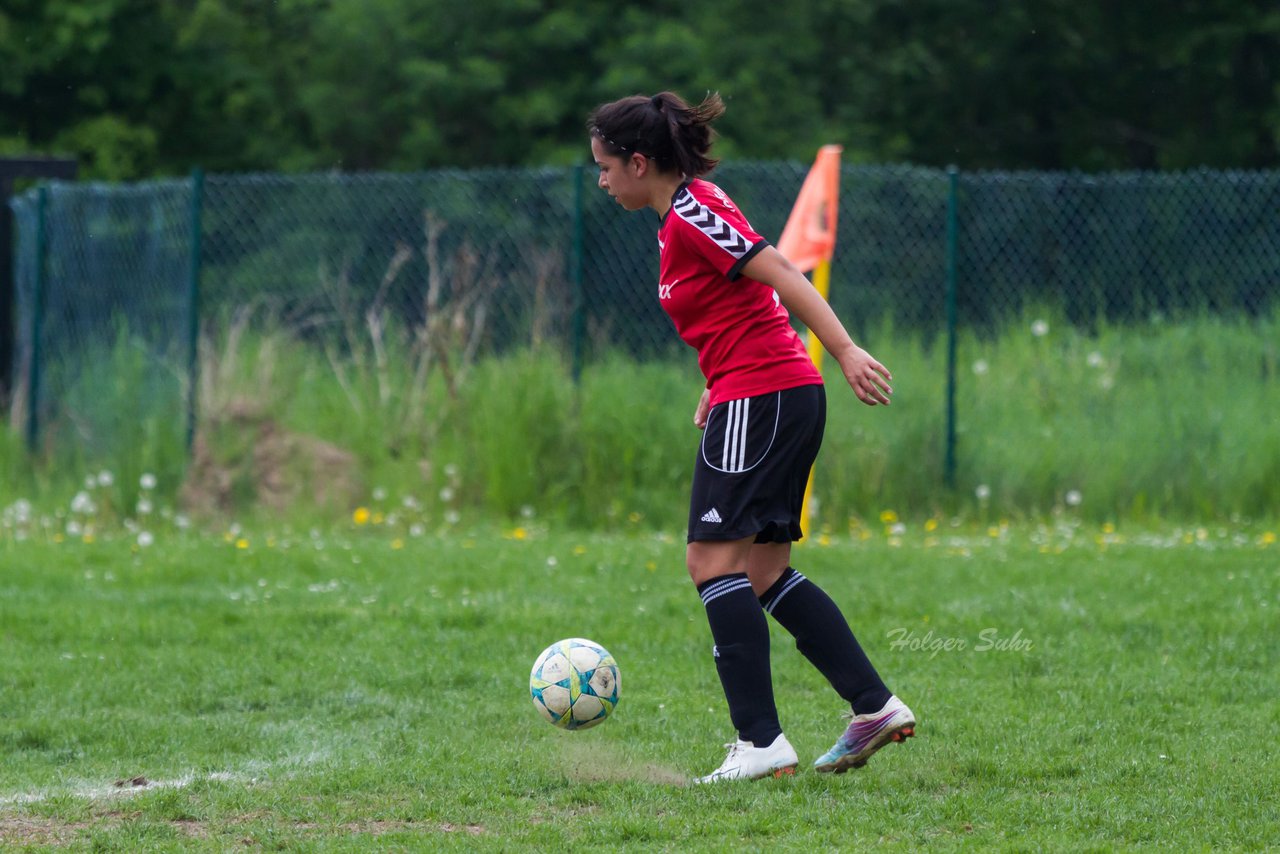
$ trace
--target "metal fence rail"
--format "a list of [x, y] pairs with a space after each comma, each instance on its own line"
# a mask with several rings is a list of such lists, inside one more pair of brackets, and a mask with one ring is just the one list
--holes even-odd
[[[376, 307], [410, 325], [437, 320], [481, 354], [552, 345], [584, 361], [618, 350], [645, 359], [681, 349], [653, 295], [657, 261], [654, 215], [625, 213], [594, 187], [594, 173], [582, 167], [360, 175], [220, 175], [126, 185], [48, 184], [14, 199], [17, 309], [11, 417], [37, 446], [79, 441], [93, 452], [143, 429], [189, 436], [196, 331], [253, 306], [304, 336], [321, 337]], [[838, 312], [862, 328], [883, 318], [931, 338], [959, 328], [990, 330], [1030, 307], [1049, 307], [1072, 323], [1125, 322], [1192, 312], [1257, 313], [1270, 309], [1280, 288], [1280, 172], [1204, 172], [1173, 174], [952, 173], [924, 168], [846, 166], [842, 172], [838, 247], [832, 270], [832, 300]], [[805, 175], [804, 164], [742, 163], [721, 167], [715, 177], [765, 236], [776, 240]], [[112, 389], [127, 389], [136, 399], [113, 398]]]

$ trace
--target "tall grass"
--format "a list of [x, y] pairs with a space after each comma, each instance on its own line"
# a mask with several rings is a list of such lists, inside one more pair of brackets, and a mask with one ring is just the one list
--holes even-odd
[[[887, 327], [867, 331], [862, 342], [895, 373], [893, 406], [871, 409], [858, 402], [828, 361], [829, 421], [815, 480], [816, 522], [833, 530], [887, 513], [916, 518], [944, 516], [980, 522], [1066, 514], [1096, 521], [1172, 519], [1180, 522], [1275, 517], [1280, 506], [1280, 437], [1272, 414], [1280, 410], [1280, 317], [1233, 321], [1215, 317], [1082, 332], [1047, 314], [1030, 314], [995, 335], [963, 334], [958, 347], [957, 436], [954, 486], [945, 485], [946, 352], [942, 343]], [[224, 427], [227, 412], [237, 411], [281, 431], [317, 437], [352, 454], [357, 495], [383, 495], [428, 509], [446, 525], [470, 517], [512, 519], [533, 515], [605, 529], [639, 525], [675, 529], [685, 524], [687, 482], [699, 436], [691, 421], [702, 383], [692, 360], [641, 363], [616, 355], [588, 366], [576, 382], [566, 361], [551, 348], [446, 364], [410, 332], [379, 326], [366, 338], [349, 333], [340, 348], [305, 341], [280, 326], [231, 325], [203, 348], [200, 428], [221, 463], [254, 476], [239, 458], [252, 453], [252, 433]], [[0, 443], [0, 467], [7, 475], [0, 499], [66, 500], [86, 475], [103, 468], [135, 478], [140, 467], [153, 466], [162, 486], [182, 481], [182, 461], [159, 449], [163, 431], [138, 428], [123, 445], [92, 459], [66, 441], [32, 461], [12, 436]], [[234, 512], [253, 514], [251, 484]], [[296, 509], [301, 517], [314, 512], [304, 496]], [[127, 409], [130, 390], [111, 386]]]

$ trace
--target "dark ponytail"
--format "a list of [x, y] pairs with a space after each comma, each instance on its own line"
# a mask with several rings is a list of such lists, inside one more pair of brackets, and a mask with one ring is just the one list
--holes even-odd
[[725, 108], [718, 93], [710, 93], [697, 107], [691, 106], [675, 93], [664, 91], [650, 97], [635, 95], [602, 105], [592, 112], [588, 125], [590, 132], [601, 140], [610, 154], [623, 157], [639, 153], [654, 160], [661, 171], [680, 173], [690, 178], [707, 174], [719, 161], [710, 156], [713, 137], [711, 123], [722, 115]]

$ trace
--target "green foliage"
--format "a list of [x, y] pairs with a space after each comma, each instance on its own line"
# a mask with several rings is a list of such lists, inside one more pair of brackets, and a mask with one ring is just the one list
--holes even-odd
[[[872, 410], [859, 403], [828, 364], [829, 419], [815, 478], [817, 532], [857, 529], [887, 512], [904, 519], [953, 519], [995, 524], [1003, 520], [1065, 518], [1104, 521], [1273, 519], [1280, 504], [1280, 443], [1268, 414], [1280, 408], [1280, 318], [1227, 322], [1213, 317], [1176, 324], [1110, 328], [1086, 335], [1048, 312], [1031, 314], [993, 335], [964, 335], [958, 346], [956, 488], [944, 488], [946, 348], [890, 326], [859, 331], [857, 338], [895, 373], [893, 405]], [[379, 340], [350, 336], [346, 349], [300, 341], [285, 329], [232, 326], [218, 347], [204, 346], [199, 434], [212, 442], [211, 456], [234, 483], [231, 514], [284, 518], [347, 514], [361, 501], [393, 513], [398, 502], [423, 510], [432, 529], [477, 519], [542, 519], [589, 529], [680, 528], [686, 520], [688, 479], [699, 436], [691, 421], [701, 384], [695, 366], [677, 361], [637, 362], [617, 355], [589, 365], [576, 385], [566, 362], [552, 350], [527, 349], [470, 363], [455, 351], [446, 362], [416, 337], [389, 327]], [[83, 403], [130, 415], [115, 428], [131, 439], [95, 456], [93, 449], [28, 461], [17, 439], [0, 445], [0, 470], [9, 472], [0, 504], [26, 498], [41, 506], [66, 502], [86, 476], [106, 469], [118, 484], [102, 502], [128, 516], [140, 474], [151, 472], [170, 496], [185, 478], [179, 425], [156, 415], [166, 410], [137, 347], [123, 339], [82, 381], [97, 392]], [[262, 435], [318, 439], [353, 457], [339, 496], [308, 485], [287, 507], [254, 507], [256, 490], [273, 476], [253, 454]]]
[[886, 0], [799, 0], [784, 11], [763, 0], [715, 5], [656, 1], [642, 6], [524, 0], [193, 0], [184, 4], [136, 0], [12, 0], [0, 15], [0, 138], [45, 152], [77, 154], [88, 177], [122, 178], [186, 172], [197, 163], [212, 172], [263, 170], [413, 170], [425, 167], [565, 163], [585, 158], [583, 120], [593, 105], [626, 94], [672, 88], [694, 98], [719, 90], [731, 107], [722, 124], [724, 154], [737, 157], [808, 159], [821, 143], [842, 142], [854, 161], [903, 161], [974, 168], [1106, 169], [1276, 166], [1280, 161], [1280, 65], [1280, 12], [1271, 5], [1214, 1], [1165, 13], [1142, 4], [990, 4], [967, 0], [902, 3]]

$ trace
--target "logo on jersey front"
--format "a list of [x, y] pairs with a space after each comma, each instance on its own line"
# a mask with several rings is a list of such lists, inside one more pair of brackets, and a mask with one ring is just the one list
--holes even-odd
[[677, 280], [669, 284], [665, 284], [659, 283], [658, 288], [658, 295], [660, 300], [672, 299], [672, 290], [679, 282], [678, 278]]

